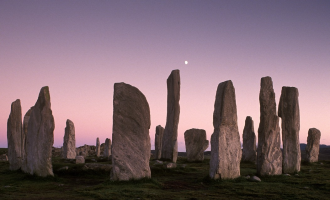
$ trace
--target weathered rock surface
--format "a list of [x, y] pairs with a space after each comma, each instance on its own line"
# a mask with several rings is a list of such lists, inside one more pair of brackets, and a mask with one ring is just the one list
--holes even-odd
[[143, 178], [151, 178], [151, 173], [149, 165], [149, 161], [151, 152], [151, 148], [149, 132], [151, 122], [150, 121], [150, 109], [146, 97], [136, 88], [128, 84], [122, 83], [115, 83], [114, 86], [113, 109], [113, 122], [112, 145], [112, 163], [113, 167], [111, 173], [111, 180], [116, 181], [127, 181], [133, 179], [135, 180]]
[[299, 139], [300, 121], [300, 117], [298, 97], [299, 96], [298, 89], [293, 87], [282, 87], [281, 95], [279, 105], [278, 114], [281, 118], [282, 124], [281, 128], [282, 128], [283, 155], [282, 168], [282, 173], [292, 173], [300, 171], [301, 159], [300, 143]]
[[33, 107], [31, 107], [26, 113], [23, 120], [23, 124], [22, 137], [22, 171], [27, 171], [26, 166], [26, 145], [25, 147], [26, 143], [26, 137], [28, 129], [28, 124]]
[[105, 143], [104, 148], [104, 150], [103, 157], [107, 159], [109, 159], [109, 158], [111, 155], [111, 140], [108, 138], [107, 137], [105, 141], [104, 145]]
[[167, 98], [167, 115], [166, 124], [163, 136], [161, 158], [165, 160], [171, 160], [172, 162], [176, 162], [178, 154], [178, 146], [177, 142], [178, 130], [180, 107], [179, 103], [180, 97], [180, 75], [179, 70], [173, 70], [167, 80], [167, 91], [168, 89]]
[[320, 141], [321, 133], [318, 129], [314, 128], [310, 128], [308, 132], [307, 143], [306, 149], [306, 153], [307, 161], [311, 163], [313, 162], [317, 162], [318, 161], [319, 151]]
[[76, 164], [81, 164], [85, 163], [85, 159], [84, 156], [76, 156], [75, 160], [76, 158]]
[[66, 159], [75, 159], [76, 155], [75, 138], [75, 129], [74, 124], [71, 120], [67, 119], [66, 124], [65, 133], [63, 141], [63, 158]]
[[205, 130], [201, 129], [190, 129], [184, 132], [185, 143], [187, 156], [187, 161], [191, 162], [194, 161], [203, 161], [204, 159], [204, 151], [208, 148], [209, 144], [209, 142], [210, 141], [206, 140], [206, 134]]
[[9, 169], [12, 170], [17, 170], [21, 168], [22, 162], [22, 120], [21, 103], [19, 99], [18, 99], [11, 104], [11, 110], [7, 123], [7, 133], [8, 151]]
[[98, 137], [97, 136], [96, 143], [96, 157], [100, 157], [100, 141]]
[[257, 160], [257, 175], [277, 175], [282, 174], [282, 153], [280, 147], [280, 136], [279, 119], [276, 113], [276, 107], [275, 94], [273, 89], [273, 85], [271, 77], [263, 77], [261, 80], [261, 87], [259, 96], [260, 108], [260, 122], [258, 132], [258, 137]]
[[8, 160], [8, 156], [6, 154], [2, 154], [1, 156], [0, 154], [0, 162], [7, 162]]
[[162, 141], [163, 137], [164, 129], [161, 125], [159, 125], [156, 127], [155, 140], [155, 159], [161, 159], [162, 147]]
[[213, 117], [213, 121], [214, 131], [211, 137], [211, 152], [210, 167], [209, 176], [213, 179], [229, 179], [236, 178], [240, 176], [240, 163], [242, 154], [237, 122], [237, 110], [236, 105], [235, 90], [232, 81], [228, 80], [219, 84], [217, 89]]
[[26, 163], [22, 163], [27, 166], [22, 170], [30, 174], [34, 174], [44, 177], [49, 175], [53, 177], [52, 158], [52, 148], [54, 140], [54, 129], [55, 127], [54, 118], [52, 114], [49, 89], [47, 86], [41, 89], [39, 95], [38, 99], [35, 105], [32, 110], [28, 124], [28, 129], [26, 137]]
[[245, 124], [243, 132], [243, 144], [242, 161], [252, 162], [255, 163], [257, 154], [256, 153], [256, 136], [254, 130], [254, 123], [251, 116], [247, 116], [245, 122]]

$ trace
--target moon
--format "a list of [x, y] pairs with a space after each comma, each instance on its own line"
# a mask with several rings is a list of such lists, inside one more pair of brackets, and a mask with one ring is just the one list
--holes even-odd
[[188, 63], [188, 61], [185, 61], [185, 65], [189, 64]]

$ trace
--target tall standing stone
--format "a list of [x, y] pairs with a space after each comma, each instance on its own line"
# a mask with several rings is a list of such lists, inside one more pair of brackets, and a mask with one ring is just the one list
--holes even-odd
[[17, 170], [21, 168], [22, 162], [22, 120], [21, 103], [19, 99], [18, 99], [11, 104], [11, 110], [7, 123], [7, 135], [8, 149], [8, 153], [9, 169], [12, 170]]
[[23, 120], [23, 124], [22, 137], [22, 169], [23, 171], [27, 171], [26, 166], [26, 137], [28, 129], [28, 124], [33, 107], [31, 107], [26, 113]]
[[97, 136], [96, 143], [96, 157], [100, 157], [100, 141], [98, 137]]
[[282, 130], [283, 152], [282, 170], [284, 174], [290, 173], [299, 172], [301, 163], [301, 156], [299, 136], [300, 124], [300, 118], [298, 96], [299, 96], [298, 89], [294, 87], [282, 87], [281, 95], [279, 105], [278, 114], [280, 118], [281, 116], [282, 122]]
[[314, 128], [310, 128], [308, 132], [307, 144], [306, 149], [306, 153], [307, 161], [311, 163], [313, 162], [317, 162], [318, 160], [319, 153], [319, 149], [321, 133], [318, 129]]
[[51, 108], [50, 95], [48, 86], [41, 88], [38, 99], [35, 105], [32, 110], [28, 124], [28, 129], [26, 137], [26, 163], [23, 164], [27, 166], [21, 169], [26, 172], [30, 174], [34, 174], [45, 177], [49, 175], [53, 177], [52, 160], [52, 148], [54, 140], [54, 130], [55, 126], [54, 119]]
[[243, 146], [242, 161], [246, 161], [255, 163], [257, 154], [256, 153], [256, 137], [254, 129], [254, 123], [251, 116], [247, 116], [245, 122], [245, 124], [243, 132]]
[[277, 175], [282, 174], [282, 153], [280, 147], [280, 136], [279, 119], [276, 113], [276, 107], [275, 94], [273, 89], [273, 85], [271, 77], [262, 77], [261, 80], [261, 86], [259, 98], [260, 106], [260, 122], [258, 132], [258, 137], [257, 160], [257, 175]]
[[112, 163], [111, 180], [116, 181], [127, 181], [133, 179], [135, 180], [143, 178], [151, 178], [151, 173], [149, 165], [150, 154], [151, 148], [149, 132], [151, 122], [150, 121], [150, 112], [149, 105], [145, 96], [136, 88], [128, 84], [122, 83], [115, 83], [114, 86], [113, 111], [113, 122], [112, 145]]
[[166, 124], [163, 137], [161, 158], [166, 160], [170, 160], [175, 163], [177, 159], [178, 153], [178, 147], [177, 140], [178, 132], [178, 128], [180, 109], [179, 101], [180, 99], [180, 75], [179, 70], [173, 70], [167, 80], [167, 88], [168, 92], [167, 97], [167, 115]]
[[241, 149], [240, 138], [238, 130], [237, 119], [237, 113], [235, 91], [232, 81], [229, 80], [221, 83], [218, 85], [214, 107], [213, 120], [214, 131], [211, 137], [211, 150], [210, 169], [209, 174], [212, 179], [229, 179], [236, 178], [240, 176], [240, 163], [242, 154]]
[[76, 157], [76, 152], [75, 135], [75, 129], [74, 124], [71, 120], [67, 119], [66, 124], [65, 133], [63, 141], [63, 158], [66, 159], [75, 159]]
[[108, 159], [109, 159], [109, 158], [111, 154], [111, 140], [108, 138], [106, 138], [105, 143], [103, 156]]
[[155, 159], [161, 159], [162, 147], [162, 141], [163, 137], [164, 129], [161, 125], [159, 125], [156, 127], [155, 140]]
[[191, 162], [196, 161], [203, 161], [204, 159], [204, 151], [208, 148], [209, 144], [209, 142], [206, 137], [206, 131], [202, 129], [190, 129], [184, 132], [185, 143], [187, 156], [187, 161]]

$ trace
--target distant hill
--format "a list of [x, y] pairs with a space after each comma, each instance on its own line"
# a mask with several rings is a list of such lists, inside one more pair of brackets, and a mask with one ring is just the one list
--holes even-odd
[[[307, 145], [308, 144], [302, 143], [300, 145], [300, 149], [303, 150], [305, 150]], [[325, 144], [320, 144], [320, 149], [323, 148], [330, 148], [330, 146], [324, 145]]]

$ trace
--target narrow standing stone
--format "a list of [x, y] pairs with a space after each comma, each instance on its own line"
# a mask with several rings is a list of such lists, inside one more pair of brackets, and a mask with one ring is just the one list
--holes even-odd
[[185, 143], [187, 156], [187, 161], [191, 162], [196, 161], [203, 161], [204, 159], [204, 151], [208, 148], [209, 144], [209, 142], [206, 137], [206, 131], [202, 129], [190, 129], [184, 132]]
[[164, 129], [161, 125], [159, 125], [156, 127], [155, 140], [155, 159], [161, 159], [162, 147], [162, 141], [163, 137]]
[[321, 133], [318, 129], [314, 128], [310, 128], [308, 132], [308, 134], [306, 150], [307, 161], [311, 163], [314, 162], [318, 162], [319, 150], [320, 141]]
[[97, 136], [96, 143], [96, 157], [100, 157], [100, 141], [98, 137]]
[[104, 151], [103, 155], [106, 159], [110, 159], [109, 158], [111, 154], [111, 140], [108, 138], [106, 138], [104, 146]]
[[229, 80], [221, 83], [218, 85], [214, 107], [213, 120], [214, 131], [211, 137], [211, 150], [210, 169], [209, 174], [212, 179], [229, 179], [236, 178], [240, 176], [240, 163], [242, 154], [237, 122], [237, 110], [236, 105], [235, 90], [232, 81]]
[[251, 116], [247, 116], [245, 122], [245, 126], [243, 132], [243, 148], [242, 161], [246, 161], [255, 163], [257, 154], [256, 153], [256, 136], [254, 130], [254, 123]]
[[21, 166], [22, 170], [23, 171], [27, 172], [26, 157], [26, 137], [28, 129], [28, 124], [33, 107], [31, 107], [26, 113], [23, 120], [23, 124], [22, 137], [22, 168]]
[[300, 124], [300, 118], [298, 96], [299, 96], [298, 89], [293, 87], [282, 87], [281, 95], [279, 105], [278, 114], [280, 118], [281, 116], [282, 122], [282, 133], [283, 149], [283, 153], [282, 170], [284, 174], [291, 173], [299, 172], [301, 163], [301, 156], [299, 136]]
[[22, 170], [30, 174], [34, 174], [45, 177], [49, 175], [54, 177], [52, 166], [52, 148], [54, 140], [54, 130], [55, 126], [54, 119], [51, 108], [50, 95], [48, 86], [41, 88], [38, 99], [35, 105], [32, 110], [28, 124], [28, 129], [26, 137], [26, 162], [26, 166]]
[[71, 120], [67, 119], [66, 124], [65, 133], [63, 141], [63, 155], [64, 159], [75, 159], [76, 157], [76, 153], [75, 136], [75, 129], [74, 124]]
[[128, 84], [122, 83], [114, 83], [113, 111], [112, 156], [112, 163], [111, 180], [116, 181], [127, 181], [133, 179], [135, 180], [145, 178], [151, 178], [151, 173], [149, 165], [150, 154], [151, 148], [149, 132], [151, 122], [150, 121], [150, 112], [149, 105], [145, 96], [136, 88]]
[[22, 120], [21, 103], [19, 99], [18, 99], [11, 104], [11, 110], [7, 123], [7, 133], [8, 149], [8, 153], [9, 169], [12, 170], [17, 170], [21, 168], [22, 162]]
[[282, 174], [282, 153], [280, 147], [280, 136], [279, 119], [276, 113], [276, 107], [275, 94], [273, 89], [273, 85], [271, 77], [263, 77], [261, 80], [261, 86], [259, 98], [260, 104], [260, 122], [258, 132], [258, 137], [257, 160], [257, 174], [262, 176], [263, 175], [277, 175]]
[[180, 75], [179, 70], [173, 70], [167, 80], [167, 87], [168, 91], [167, 98], [167, 115], [166, 124], [163, 137], [161, 158], [165, 160], [170, 160], [175, 163], [177, 159], [178, 153], [178, 147], [177, 140], [178, 132], [178, 128], [180, 109], [179, 101], [180, 99]]

